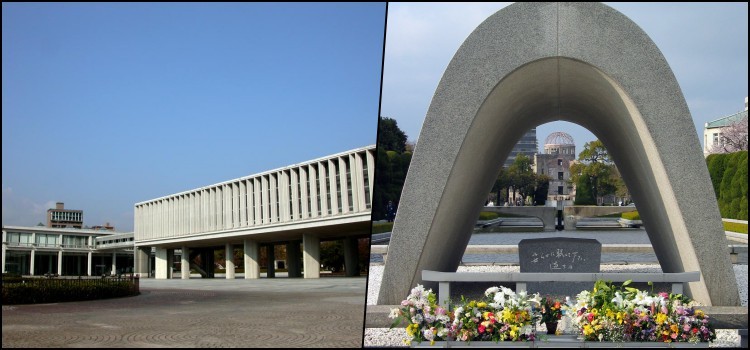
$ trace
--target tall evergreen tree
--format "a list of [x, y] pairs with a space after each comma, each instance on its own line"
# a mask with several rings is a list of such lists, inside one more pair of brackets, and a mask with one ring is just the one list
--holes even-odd
[[385, 117], [381, 117], [379, 121], [378, 129], [377, 155], [373, 206], [372, 208], [374, 220], [381, 220], [387, 217], [387, 209], [390, 201], [395, 208], [399, 202], [407, 171], [411, 160], [411, 152], [406, 151], [406, 146], [407, 136], [403, 131], [398, 128], [397, 122], [393, 119]]

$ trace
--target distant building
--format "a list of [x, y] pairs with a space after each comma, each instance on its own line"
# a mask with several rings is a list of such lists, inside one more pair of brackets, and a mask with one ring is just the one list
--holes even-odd
[[745, 106], [744, 110], [709, 122], [705, 123], [704, 128], [704, 156], [707, 156], [713, 153], [721, 153], [721, 148], [723, 145], [724, 140], [722, 137], [726, 127], [743, 120], [745, 121], [745, 138], [747, 138], [748, 102], [748, 96], [745, 99]]
[[3, 273], [10, 273], [24, 275], [43, 275], [48, 274], [64, 276], [93, 276], [117, 274], [132, 272], [133, 264], [133, 233], [120, 233], [108, 231], [84, 229], [60, 228], [51, 228], [40, 226], [29, 227], [13, 226], [2, 226], [2, 263]]
[[47, 227], [54, 228], [76, 228], [81, 229], [83, 226], [83, 210], [76, 210], [64, 209], [64, 202], [56, 202], [56, 209], [47, 209]]
[[544, 174], [550, 177], [549, 189], [547, 198], [548, 202], [555, 201], [570, 201], [574, 200], [574, 185], [569, 183], [570, 177], [570, 166], [576, 160], [576, 155], [574, 139], [568, 134], [563, 132], [555, 132], [546, 137], [544, 148], [544, 153], [534, 154], [534, 169], [537, 174]]
[[100, 230], [115, 231], [115, 227], [113, 226], [108, 222], [103, 225], [96, 225], [91, 227], [90, 229], [95, 230]]
[[536, 128], [532, 128], [524, 134], [514, 147], [506, 160], [505, 159], [504, 167], [507, 168], [514, 163], [515, 159], [518, 154], [523, 154], [533, 160], [535, 155], [538, 151], [538, 143], [536, 133]]

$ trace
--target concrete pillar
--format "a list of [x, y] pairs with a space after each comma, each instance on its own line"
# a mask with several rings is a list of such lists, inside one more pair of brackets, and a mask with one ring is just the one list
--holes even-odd
[[320, 239], [317, 237], [310, 234], [303, 234], [303, 258], [304, 278], [320, 278]]
[[245, 239], [244, 242], [244, 261], [245, 279], [256, 279], [260, 278], [259, 256], [260, 250], [260, 246], [256, 241]]
[[225, 259], [226, 279], [235, 279], [235, 265], [233, 259], [233, 245], [228, 242], [225, 246]]
[[173, 278], [174, 255], [174, 249], [167, 249], [167, 278], [169, 279]]
[[274, 247], [276, 247], [272, 244], [268, 244], [270, 245], [267, 245], [267, 278], [274, 278], [275, 276], [275, 256]]
[[134, 273], [141, 275], [139, 276], [145, 278], [149, 276], [150, 268], [149, 269], [150, 251], [151, 247], [135, 247], [134, 252]]
[[88, 276], [92, 276], [92, 253], [90, 250], [87, 254], [87, 274]]
[[[2, 273], [6, 273], [6, 252], [7, 248], [5, 244], [2, 244], [2, 252], [1, 256], [2, 262], [2, 266], [0, 267], [2, 271]], [[6, 233], [3, 229], [2, 234], [2, 242], [7, 242], [6, 237]]]
[[157, 246], [155, 257], [155, 279], [168, 279], [167, 267], [168, 269], [168, 258], [167, 249], [163, 248], [158, 248]]
[[[58, 276], [61, 276], [62, 274], [63, 256], [63, 251], [61, 250], [59, 251], [58, 252], [58, 267], [57, 272]], [[3, 258], [4, 260], [4, 256], [3, 254]], [[4, 264], [3, 265], [4, 267]]]
[[190, 263], [189, 256], [190, 252], [188, 247], [184, 245], [181, 249], [182, 253], [181, 260], [181, 279], [189, 279], [190, 277]]
[[117, 275], [117, 271], [116, 260], [117, 256], [116, 251], [113, 251], [112, 256], [112, 263], [111, 274], [113, 275]]
[[344, 251], [345, 265], [346, 276], [351, 277], [360, 275], [359, 268], [358, 241], [356, 238], [348, 237], [343, 240]]
[[[32, 248], [30, 252], [30, 275], [34, 276], [35, 262], [35, 249]], [[91, 254], [90, 252], [89, 254]]]
[[301, 272], [300, 259], [301, 255], [300, 246], [301, 241], [292, 241], [287, 243], [286, 248], [287, 263], [288, 275], [290, 277], [302, 277]]

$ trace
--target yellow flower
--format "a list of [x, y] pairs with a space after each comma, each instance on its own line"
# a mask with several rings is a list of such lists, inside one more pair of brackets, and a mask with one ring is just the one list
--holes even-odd
[[417, 324], [410, 324], [406, 327], [406, 331], [409, 336], [414, 336], [414, 334], [418, 331], [419, 325]]
[[608, 319], [612, 319], [615, 318], [615, 313], [611, 310], [607, 309], [609, 310], [606, 310], [606, 316]]
[[695, 311], [694, 315], [698, 318], [704, 318], [705, 315], [703, 311], [701, 310], [695, 310]]
[[487, 307], [487, 303], [485, 302], [479, 302], [478, 304], [477, 302], [477, 307], [479, 308], [483, 308]]
[[661, 313], [657, 313], [656, 318], [656, 323], [658, 324], [662, 324], [666, 322], [668, 317], [667, 316], [666, 314]]
[[516, 339], [516, 338], [518, 327], [514, 325], [513, 324], [510, 328], [510, 332], [509, 332], [511, 340], [512, 339]]
[[624, 316], [623, 312], [617, 312], [616, 317], [618, 324], [622, 324], [624, 321]]
[[513, 320], [514, 319], [513, 314], [509, 309], [504, 309], [502, 312], [502, 320], [507, 323], [511, 323]]
[[584, 335], [590, 335], [594, 332], [593, 328], [589, 325], [585, 325], [583, 329]]

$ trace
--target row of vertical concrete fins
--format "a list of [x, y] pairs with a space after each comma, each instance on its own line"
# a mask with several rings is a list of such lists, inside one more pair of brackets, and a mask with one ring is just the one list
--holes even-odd
[[344, 214], [370, 211], [374, 176], [374, 145], [320, 159], [206, 187], [136, 204], [135, 209], [135, 235], [137, 240], [177, 237], [192, 234], [322, 218]]

